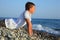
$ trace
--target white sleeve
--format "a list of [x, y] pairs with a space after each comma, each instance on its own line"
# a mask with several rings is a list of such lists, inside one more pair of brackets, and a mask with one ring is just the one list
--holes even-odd
[[31, 22], [31, 17], [28, 12], [25, 12], [25, 16], [24, 14], [25, 18], [25, 19], [29, 19]]

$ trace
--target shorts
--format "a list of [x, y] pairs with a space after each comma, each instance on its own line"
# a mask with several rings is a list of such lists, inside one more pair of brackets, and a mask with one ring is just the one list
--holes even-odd
[[13, 29], [14, 29], [18, 26], [17, 25], [13, 19], [5, 19], [5, 22], [6, 28]]

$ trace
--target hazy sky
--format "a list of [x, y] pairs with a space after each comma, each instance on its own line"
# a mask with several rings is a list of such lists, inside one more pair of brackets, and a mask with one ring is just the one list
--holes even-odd
[[23, 12], [25, 7], [25, 3], [29, 1], [35, 3], [36, 7], [36, 11], [35, 12], [32, 16], [32, 18], [48, 18], [52, 19], [50, 18], [55, 19], [60, 19], [60, 0], [0, 0], [0, 17], [19, 17], [19, 15]]

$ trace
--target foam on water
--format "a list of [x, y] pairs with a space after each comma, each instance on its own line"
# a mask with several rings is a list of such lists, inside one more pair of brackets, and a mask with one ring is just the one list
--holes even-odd
[[59, 35], [60, 35], [60, 32], [48, 27], [44, 27], [40, 24], [33, 24], [33, 28], [34, 30], [38, 30], [41, 31], [41, 30], [52, 34]]

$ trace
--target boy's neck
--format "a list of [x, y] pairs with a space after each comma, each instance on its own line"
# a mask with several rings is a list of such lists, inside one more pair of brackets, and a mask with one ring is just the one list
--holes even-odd
[[27, 11], [31, 14], [32, 14], [28, 9]]

